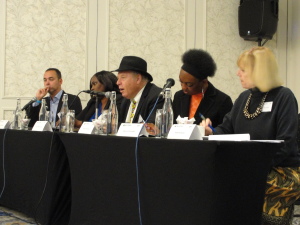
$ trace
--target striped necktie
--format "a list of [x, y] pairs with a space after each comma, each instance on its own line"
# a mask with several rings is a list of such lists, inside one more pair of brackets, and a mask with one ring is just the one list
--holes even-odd
[[135, 114], [134, 113], [136, 106], [136, 102], [133, 98], [133, 100], [131, 100], [131, 110], [130, 119], [130, 123], [132, 123], [133, 118]]

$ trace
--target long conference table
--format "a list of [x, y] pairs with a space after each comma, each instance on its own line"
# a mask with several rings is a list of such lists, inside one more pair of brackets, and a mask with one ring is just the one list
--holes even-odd
[[103, 136], [72, 133], [60, 133], [8, 130], [0, 130], [0, 137], [2, 141], [0, 152], [1, 167], [0, 172], [0, 188], [5, 187], [0, 199], [0, 205], [14, 209], [33, 217], [41, 224], [69, 225], [141, 225], [174, 225], [224, 225], [260, 225], [266, 179], [274, 154], [282, 144], [274, 143], [250, 142], [182, 140], [173, 140], [142, 137], [138, 139], [129, 137]]

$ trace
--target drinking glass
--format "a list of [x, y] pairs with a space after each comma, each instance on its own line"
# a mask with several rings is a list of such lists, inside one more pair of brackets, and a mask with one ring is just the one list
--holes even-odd
[[155, 137], [159, 138], [161, 137], [162, 121], [162, 114], [163, 110], [162, 109], [158, 109], [156, 110], [155, 123]]
[[72, 133], [73, 131], [74, 133], [75, 116], [75, 110], [69, 110], [67, 114], [67, 125], [69, 129], [68, 128], [68, 132]]
[[25, 115], [24, 118], [21, 119], [21, 130], [28, 130], [28, 126], [31, 119], [27, 117], [29, 116]]
[[109, 110], [103, 110], [103, 111], [99, 118], [100, 122], [101, 129], [100, 134], [103, 135], [107, 135], [109, 130], [108, 127], [108, 122]]
[[92, 121], [95, 128], [94, 134], [99, 135], [100, 135], [101, 131], [101, 121], [98, 119], [93, 119]]

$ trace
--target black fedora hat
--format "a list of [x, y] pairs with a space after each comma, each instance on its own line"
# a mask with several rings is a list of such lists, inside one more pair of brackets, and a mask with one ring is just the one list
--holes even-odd
[[140, 73], [148, 77], [150, 81], [153, 81], [153, 79], [151, 75], [147, 72], [147, 62], [143, 59], [139, 57], [135, 56], [124, 56], [121, 61], [119, 68], [111, 72], [130, 71], [135, 71]]

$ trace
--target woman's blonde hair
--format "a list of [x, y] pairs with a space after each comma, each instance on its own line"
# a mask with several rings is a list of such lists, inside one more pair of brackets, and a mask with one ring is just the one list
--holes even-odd
[[237, 65], [242, 68], [248, 73], [254, 84], [260, 91], [265, 92], [269, 91], [274, 88], [281, 86], [283, 82], [281, 80], [278, 73], [278, 65], [275, 56], [272, 51], [268, 48], [264, 47], [255, 47], [251, 49], [244, 51], [239, 57], [237, 61]]

